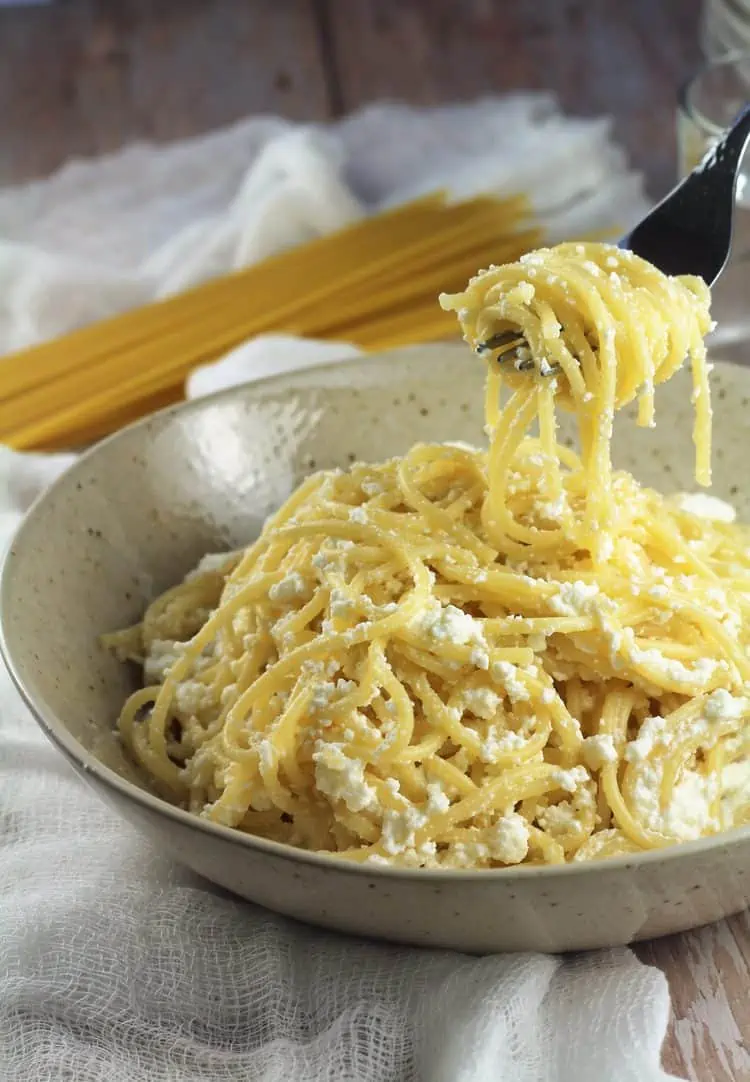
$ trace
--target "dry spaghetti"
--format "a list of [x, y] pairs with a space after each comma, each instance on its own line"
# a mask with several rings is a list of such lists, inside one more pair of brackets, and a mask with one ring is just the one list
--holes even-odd
[[63, 337], [2, 358], [2, 392], [0, 396], [0, 439], [18, 449], [80, 446], [182, 396], [185, 377], [197, 366], [214, 360], [250, 337], [272, 331], [350, 342], [370, 351], [438, 339], [453, 332], [452, 320], [433, 303], [436, 290], [452, 281], [457, 288], [476, 265], [492, 252], [502, 259], [513, 259], [541, 238], [524, 196], [482, 197], [451, 203], [438, 193], [350, 224], [343, 229], [282, 252], [259, 263], [143, 307], [76, 330]]
[[[653, 389], [690, 355], [696, 386], [698, 472], [706, 480], [710, 418], [703, 337], [708, 325], [708, 290], [695, 280], [667, 279], [642, 261], [603, 245], [559, 246], [481, 275], [443, 305], [457, 310], [472, 346], [512, 329], [523, 336], [529, 372], [490, 359], [487, 401], [489, 452], [449, 444], [417, 445], [404, 458], [313, 475], [304, 482], [247, 550], [205, 560], [191, 577], [151, 604], [141, 625], [107, 638], [120, 655], [143, 662], [146, 684], [123, 707], [119, 728], [130, 751], [165, 795], [212, 821], [306, 849], [330, 851], [350, 860], [427, 867], [486, 867], [592, 859], [653, 848], [731, 827], [750, 814], [746, 693], [750, 676], [746, 612], [750, 599], [747, 532], [718, 501], [665, 498], [610, 467], [609, 444], [614, 410], [641, 395], [640, 421], [651, 423]], [[554, 421], [557, 404], [574, 409], [580, 429], [580, 455], [557, 443]]]

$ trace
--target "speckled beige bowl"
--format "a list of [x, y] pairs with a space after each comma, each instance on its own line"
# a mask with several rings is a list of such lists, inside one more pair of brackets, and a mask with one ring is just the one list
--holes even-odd
[[[180, 578], [205, 552], [248, 542], [266, 517], [311, 469], [395, 455], [419, 439], [481, 440], [482, 366], [462, 348], [436, 345], [271, 379], [163, 413], [121, 433], [92, 450], [35, 505], [21, 527], [4, 566], [1, 587], [3, 648], [14, 679], [46, 733], [99, 794], [165, 852], [214, 882], [260, 904], [310, 922], [353, 933], [475, 952], [535, 949], [553, 951], [611, 945], [685, 929], [740, 910], [750, 901], [750, 831], [746, 829], [640, 856], [566, 867], [435, 873], [356, 866], [260, 840], [199, 820], [150, 794], [123, 755], [112, 732], [116, 714], [134, 679], [96, 644], [99, 633], [136, 621], [149, 598]], [[615, 458], [645, 481], [668, 490], [692, 488], [691, 406], [686, 372], [657, 393], [657, 430], [647, 432], [621, 423]], [[714, 373], [716, 490], [750, 519], [750, 488], [746, 467], [750, 370], [718, 366]]]

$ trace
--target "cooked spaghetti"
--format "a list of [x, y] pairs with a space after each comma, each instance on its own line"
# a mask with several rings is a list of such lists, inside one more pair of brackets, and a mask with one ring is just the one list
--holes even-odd
[[[709, 292], [698, 279], [668, 279], [635, 256], [591, 243], [544, 250], [477, 276], [462, 295], [441, 298], [444, 307], [458, 311], [467, 340], [490, 357], [487, 391], [488, 452], [450, 444], [419, 445], [397, 460], [311, 475], [245, 550], [205, 560], [184, 582], [153, 602], [139, 626], [106, 638], [119, 655], [142, 662], [146, 686], [127, 699], [119, 723], [126, 746], [165, 795], [214, 823], [355, 861], [425, 867], [481, 868], [599, 858], [654, 848], [732, 827], [750, 816], [746, 687], [750, 677], [748, 534], [713, 497], [665, 498], [610, 465], [613, 412], [637, 396], [641, 424], [653, 423], [653, 389], [690, 357], [695, 387], [697, 475], [708, 481], [710, 412], [703, 336], [709, 327]], [[557, 442], [556, 407], [574, 409], [581, 439], [578, 454]]]

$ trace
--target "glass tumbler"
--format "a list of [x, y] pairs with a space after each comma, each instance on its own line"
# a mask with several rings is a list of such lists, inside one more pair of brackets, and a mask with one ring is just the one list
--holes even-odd
[[[678, 169], [681, 178], [697, 165], [708, 150], [715, 144], [742, 107], [750, 100], [750, 52], [734, 52], [704, 64], [684, 86], [679, 99], [677, 117]], [[710, 339], [712, 356], [750, 363], [750, 153], [746, 153], [741, 164], [736, 191], [735, 228], [729, 263], [714, 289], [712, 310], [717, 326]]]

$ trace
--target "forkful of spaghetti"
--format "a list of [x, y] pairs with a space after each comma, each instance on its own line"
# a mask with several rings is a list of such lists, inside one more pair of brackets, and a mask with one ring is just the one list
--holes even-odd
[[[654, 425], [654, 386], [671, 378], [688, 357], [692, 368], [697, 482], [708, 486], [711, 476], [711, 409], [704, 335], [711, 329], [709, 288], [700, 276], [669, 277], [633, 252], [602, 243], [569, 243], [529, 253], [515, 262], [480, 273], [471, 280], [463, 293], [441, 296], [442, 307], [457, 312], [465, 338], [477, 352], [493, 354], [488, 365], [487, 412], [490, 441], [488, 472], [493, 480], [483, 517], [486, 530], [497, 542], [516, 544], [520, 555], [524, 545], [540, 540], [538, 526], [509, 517], [505, 488], [525, 447], [538, 456], [537, 444], [527, 440], [536, 422], [551, 505], [583, 506], [583, 514], [562, 515], [561, 525], [545, 539], [558, 546], [564, 534], [571, 545], [593, 540], [592, 555], [595, 563], [605, 562], [613, 549], [616, 514], [610, 446], [615, 412], [637, 398], [639, 425]], [[581, 457], [575, 459], [557, 442], [556, 407], [574, 412], [578, 426]], [[518, 342], [516, 366], [506, 364], [505, 336], [513, 334]], [[585, 477], [584, 487], [579, 499], [571, 487]], [[512, 393], [501, 409], [500, 395], [505, 386]]]
[[[621, 240], [618, 249], [624, 265], [613, 251], [607, 252], [604, 266], [597, 264], [595, 250], [580, 244], [557, 247], [556, 253], [570, 264], [578, 262], [578, 269], [598, 277], [608, 272], [615, 289], [621, 284], [619, 271], [624, 268], [646, 270], [648, 264], [669, 277], [680, 276], [685, 282], [699, 278], [710, 288], [724, 269], [730, 255], [734, 218], [735, 195], [738, 173], [750, 136], [750, 106], [746, 106], [723, 137], [688, 175]], [[505, 311], [499, 306], [492, 314], [497, 321], [493, 329], [473, 343], [478, 353], [491, 352], [498, 363], [509, 363], [518, 372], [538, 372], [539, 376], [548, 377], [565, 370], [565, 364], [537, 350], [515, 321], [512, 302]], [[529, 268], [526, 279], [537, 278], [539, 264], [544, 265], [551, 254], [547, 249], [531, 253], [519, 262], [538, 265]], [[524, 287], [512, 298], [523, 303], [530, 298], [537, 283], [525, 285], [522, 271], [518, 283]], [[557, 321], [547, 308], [547, 329], [553, 340], [559, 338]], [[587, 346], [597, 350], [602, 344], [584, 328]], [[653, 424], [652, 406], [646, 405], [640, 423]], [[574, 294], [569, 284], [563, 287], [569, 301], [575, 306]], [[554, 284], [555, 265], [548, 269], [547, 284]], [[653, 274], [638, 285], [647, 291]], [[492, 267], [478, 276], [483, 280], [498, 268]], [[641, 258], [627, 263], [627, 253]], [[583, 365], [583, 356], [576, 358]]]
[[501, 435], [511, 441], [504, 448], [516, 447], [536, 416], [546, 450], [555, 458], [554, 404], [576, 412], [583, 456], [590, 468], [587, 528], [608, 530], [601, 511], [611, 497], [609, 450], [614, 412], [638, 398], [638, 424], [649, 427], [654, 425], [654, 387], [670, 378], [688, 356], [692, 366], [697, 482], [705, 487], [711, 483], [711, 412], [704, 336], [711, 330], [709, 289], [726, 265], [731, 245], [737, 172], [750, 136], [750, 106], [700, 164], [617, 245], [570, 243], [531, 252], [513, 263], [475, 275], [463, 293], [441, 296], [442, 307], [457, 312], [465, 338], [478, 353], [490, 355], [489, 397], [498, 396], [503, 380], [515, 394], [502, 416]]

